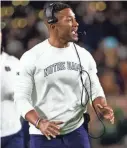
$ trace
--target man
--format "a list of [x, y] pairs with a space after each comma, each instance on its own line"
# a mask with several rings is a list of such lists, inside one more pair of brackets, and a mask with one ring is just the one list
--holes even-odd
[[[84, 106], [81, 105], [81, 98], [82, 84], [80, 78], [80, 63], [74, 45], [75, 45], [81, 60], [81, 65], [90, 75], [92, 83], [92, 95], [93, 103], [103, 115], [106, 119], [110, 120], [113, 124], [114, 120], [113, 110], [107, 105], [105, 97], [101, 86], [96, 75], [96, 66], [94, 61], [91, 55], [84, 49], [71, 42], [78, 40], [78, 36], [77, 32], [78, 28], [78, 23], [76, 22], [75, 15], [71, 8], [66, 4], [58, 2], [50, 5], [44, 10], [44, 19], [49, 31], [50, 36], [48, 39], [37, 45], [23, 55], [20, 62], [21, 62], [19, 79], [15, 91], [15, 102], [17, 107], [24, 118], [30, 122], [30, 148], [48, 148], [67, 148], [65, 147], [74, 148], [90, 148], [87, 132], [82, 125], [84, 121], [83, 114], [86, 109], [85, 104], [87, 100], [84, 96], [82, 102]], [[85, 72], [82, 77], [86, 87], [89, 92], [89, 78]], [[52, 17], [56, 21], [52, 22]]]
[[14, 102], [13, 96], [14, 90], [14, 85], [16, 81], [16, 76], [18, 73], [17, 68], [19, 65], [19, 60], [13, 56], [8, 55], [6, 52], [2, 52], [1, 56], [0, 54], [1, 69], [1, 73], [0, 71], [1, 77], [1, 112], [0, 116], [1, 122], [0, 128], [1, 136], [1, 147], [4, 148], [24, 148], [24, 143], [23, 134], [21, 130], [21, 126], [20, 115], [17, 113], [16, 108]]

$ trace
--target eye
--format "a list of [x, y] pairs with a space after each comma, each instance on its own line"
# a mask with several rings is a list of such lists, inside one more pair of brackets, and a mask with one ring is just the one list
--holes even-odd
[[70, 18], [67, 20], [70, 22], [72, 22], [72, 19]]

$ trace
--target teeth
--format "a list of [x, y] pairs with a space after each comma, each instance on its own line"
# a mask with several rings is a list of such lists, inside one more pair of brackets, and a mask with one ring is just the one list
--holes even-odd
[[76, 32], [74, 31], [72, 31], [72, 34], [76, 34]]

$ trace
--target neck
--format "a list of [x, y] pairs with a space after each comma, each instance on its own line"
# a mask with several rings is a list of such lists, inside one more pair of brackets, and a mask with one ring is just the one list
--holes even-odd
[[49, 36], [51, 37], [48, 39], [50, 44], [55, 47], [60, 48], [65, 48], [69, 46], [68, 42], [61, 38]]

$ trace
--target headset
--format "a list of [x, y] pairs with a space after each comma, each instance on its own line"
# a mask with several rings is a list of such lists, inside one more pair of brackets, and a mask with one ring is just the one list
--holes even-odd
[[[82, 107], [86, 107], [86, 106], [91, 98], [92, 105], [97, 116], [100, 122], [102, 123], [103, 127], [103, 132], [100, 136], [96, 137], [94, 137], [91, 135], [90, 134], [88, 131], [88, 129], [86, 129], [88, 133], [89, 136], [94, 139], [98, 139], [102, 137], [105, 134], [106, 130], [105, 126], [103, 122], [99, 116], [93, 103], [92, 98], [92, 84], [91, 79], [89, 74], [85, 69], [84, 71], [81, 64], [81, 60], [75, 44], [73, 41], [73, 43], [74, 47], [79, 61], [80, 69], [80, 79], [82, 84], [81, 99], [81, 105]], [[58, 22], [58, 19], [55, 17], [54, 8], [56, 4], [57, 3], [52, 3], [45, 9], [45, 13], [47, 20], [48, 24], [53, 24]], [[90, 94], [89, 94], [87, 89], [84, 84], [82, 76], [84, 72], [88, 75], [89, 80], [90, 84]], [[86, 93], [88, 97], [88, 98], [85, 105], [83, 105], [83, 94], [85, 88]], [[90, 117], [89, 114], [86, 114], [85, 119], [86, 122], [88, 123], [90, 121]], [[79, 32], [82, 34], [84, 33]], [[86, 32], [85, 33], [86, 35]]]
[[46, 17], [48, 20], [47, 19], [48, 24], [53, 24], [57, 22], [58, 22], [58, 20], [55, 16], [54, 12], [54, 8], [56, 4], [57, 3], [53, 3], [49, 4], [49, 5], [45, 10]]

